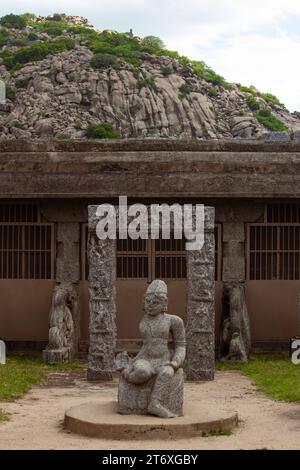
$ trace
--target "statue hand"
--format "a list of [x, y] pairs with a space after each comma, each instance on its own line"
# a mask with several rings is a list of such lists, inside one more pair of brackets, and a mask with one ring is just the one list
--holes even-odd
[[175, 372], [176, 372], [179, 367], [179, 363], [178, 365], [177, 361], [171, 361], [171, 362], [164, 364], [167, 366], [171, 366]]

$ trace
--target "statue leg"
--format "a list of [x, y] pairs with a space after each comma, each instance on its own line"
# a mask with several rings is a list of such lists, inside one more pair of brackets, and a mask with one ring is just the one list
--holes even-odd
[[135, 384], [142, 384], [147, 382], [154, 374], [154, 369], [148, 361], [142, 360], [138, 360], [133, 362], [130, 366], [124, 369], [122, 373], [123, 377], [130, 383]]
[[174, 369], [170, 366], [164, 366], [159, 369], [153, 388], [150, 401], [148, 408], [148, 413], [164, 418], [171, 418], [176, 416], [166, 408], [164, 402], [164, 398], [166, 395], [166, 390], [170, 381], [174, 375]]

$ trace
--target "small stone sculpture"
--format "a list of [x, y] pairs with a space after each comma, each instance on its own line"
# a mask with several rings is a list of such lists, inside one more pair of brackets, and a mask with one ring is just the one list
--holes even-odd
[[49, 342], [46, 348], [43, 352], [43, 358], [46, 363], [53, 364], [67, 362], [73, 359], [77, 349], [77, 342], [76, 325], [79, 315], [78, 308], [77, 293], [72, 283], [61, 283], [54, 288], [50, 318]]
[[0, 340], [0, 365], [2, 365], [6, 364], [6, 346], [4, 341], [2, 340]]
[[251, 343], [249, 318], [245, 298], [245, 294], [244, 285], [240, 283], [231, 283], [224, 286], [223, 301], [223, 312], [221, 325], [220, 352], [221, 360], [233, 362], [247, 362], [250, 353]]
[[[144, 305], [145, 314], [140, 323], [140, 328], [143, 344], [141, 349], [135, 358], [130, 359], [126, 352], [120, 353], [116, 359], [116, 367], [121, 373], [118, 395], [118, 411], [123, 414], [152, 414], [164, 418], [170, 418], [182, 415], [183, 397], [183, 387], [184, 383], [182, 366], [185, 359], [186, 349], [184, 324], [181, 318], [167, 313], [168, 300], [166, 283], [161, 280], [154, 280], [149, 286], [145, 294]], [[171, 334], [173, 341], [173, 351], [169, 347], [169, 338]]]

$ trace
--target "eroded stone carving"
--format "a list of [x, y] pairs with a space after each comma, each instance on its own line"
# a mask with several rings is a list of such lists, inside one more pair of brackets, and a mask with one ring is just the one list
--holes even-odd
[[90, 337], [87, 378], [91, 381], [112, 380], [114, 369], [116, 338], [116, 288], [115, 284], [116, 278], [116, 258], [115, 241], [110, 239], [100, 240], [94, 231], [90, 231], [88, 249], [89, 270], [90, 324], [89, 329]]
[[220, 352], [221, 360], [233, 362], [247, 362], [249, 355], [251, 346], [250, 325], [248, 313], [245, 298], [245, 289], [243, 283], [229, 283], [224, 286], [223, 299], [223, 310], [221, 326], [220, 345]]
[[[161, 280], [155, 280], [149, 286], [145, 294], [144, 305], [145, 314], [140, 323], [140, 330], [143, 341], [143, 346], [135, 358], [130, 359], [126, 352], [118, 355], [116, 359], [116, 367], [121, 373], [118, 395], [118, 411], [123, 414], [151, 414], [165, 418], [170, 418], [182, 415], [183, 397], [183, 387], [184, 383], [182, 366], [185, 359], [186, 350], [184, 325], [181, 318], [167, 313], [168, 298], [166, 284]], [[173, 341], [173, 351], [169, 346], [169, 338], [171, 334]]]
[[43, 353], [43, 358], [46, 363], [52, 364], [66, 362], [72, 360], [77, 350], [78, 333], [77, 328], [79, 316], [79, 311], [77, 291], [72, 283], [61, 283], [54, 288], [50, 316], [49, 342]]
[[2, 365], [6, 364], [6, 346], [4, 341], [2, 340], [0, 340], [0, 364]]

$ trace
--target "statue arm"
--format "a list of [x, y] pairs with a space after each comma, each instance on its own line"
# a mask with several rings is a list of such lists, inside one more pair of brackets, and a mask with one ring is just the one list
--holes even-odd
[[180, 317], [176, 316], [172, 316], [171, 323], [171, 332], [173, 337], [174, 345], [174, 353], [171, 361], [171, 365], [176, 369], [182, 366], [184, 362], [186, 354], [186, 345], [185, 330], [183, 321]]

